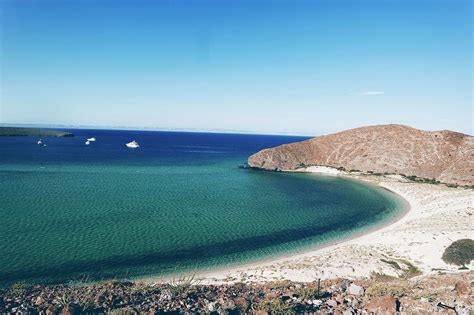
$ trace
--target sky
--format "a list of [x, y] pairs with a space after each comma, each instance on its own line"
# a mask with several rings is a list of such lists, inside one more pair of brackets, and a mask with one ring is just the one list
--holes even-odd
[[367, 125], [393, 123], [406, 124], [419, 129], [434, 130], [448, 129], [473, 134], [472, 0], [371, 0], [212, 0], [0, 0], [0, 123], [146, 128], [317, 135]]

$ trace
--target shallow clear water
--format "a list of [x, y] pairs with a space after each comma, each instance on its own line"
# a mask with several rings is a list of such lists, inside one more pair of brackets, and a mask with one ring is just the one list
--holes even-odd
[[[87, 130], [73, 130], [74, 138], [44, 138], [47, 147], [38, 146], [34, 137], [0, 137], [0, 285], [22, 280], [33, 282], [57, 282], [82, 278], [97, 279], [134, 277], [200, 269], [253, 261], [324, 244], [391, 220], [401, 213], [400, 200], [387, 191], [361, 183], [339, 178], [304, 174], [265, 172], [239, 168], [250, 154], [266, 147], [303, 140], [299, 137], [191, 133]], [[136, 139], [142, 146], [138, 149], [127, 149], [123, 144]], [[85, 138], [95, 136], [98, 140], [89, 146], [84, 145]]]

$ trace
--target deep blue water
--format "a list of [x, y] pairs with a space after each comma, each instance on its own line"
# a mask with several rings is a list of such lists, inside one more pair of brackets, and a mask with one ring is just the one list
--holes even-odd
[[[158, 162], [173, 165], [180, 164], [184, 165], [189, 164], [195, 165], [196, 162], [208, 163], [214, 161], [231, 158], [240, 158], [244, 163], [249, 155], [265, 148], [277, 146], [282, 144], [305, 140], [308, 137], [260, 135], [230, 134], [183, 132], [110, 130], [94, 130], [62, 129], [73, 133], [76, 137], [52, 138], [43, 138], [44, 142], [48, 145], [47, 149], [39, 146], [27, 146], [35, 143], [40, 137], [8, 137], [0, 138], [3, 153], [0, 157], [0, 163], [41, 164], [68, 164], [73, 163], [88, 164], [117, 163], [130, 165], [139, 164], [154, 165]], [[133, 140], [138, 141], [142, 147], [138, 150], [129, 150], [124, 144]], [[99, 140], [89, 146], [84, 145], [85, 139], [92, 136]]]

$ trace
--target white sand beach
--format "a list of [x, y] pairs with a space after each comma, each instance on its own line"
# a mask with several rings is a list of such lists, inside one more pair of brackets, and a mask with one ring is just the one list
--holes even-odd
[[[306, 282], [313, 281], [318, 278], [325, 279], [341, 277], [350, 278], [367, 278], [373, 273], [378, 273], [395, 276], [400, 276], [412, 272], [424, 275], [441, 272], [458, 272], [458, 267], [444, 263], [441, 258], [446, 247], [456, 240], [473, 237], [474, 225], [474, 189], [453, 188], [442, 185], [409, 182], [398, 176], [371, 176], [357, 175], [320, 168], [313, 168], [308, 171], [352, 178], [368, 181], [397, 193], [409, 203], [410, 209], [403, 217], [394, 223], [352, 239], [336, 244], [310, 251], [268, 261], [203, 273], [195, 275], [205, 283], [236, 282], [263, 282], [281, 280], [288, 280]], [[470, 263], [469, 269], [474, 269], [474, 263]]]

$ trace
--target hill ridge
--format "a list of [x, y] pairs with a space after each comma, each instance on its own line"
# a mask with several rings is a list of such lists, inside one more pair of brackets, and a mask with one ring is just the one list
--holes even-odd
[[448, 184], [469, 185], [474, 185], [474, 136], [448, 130], [432, 131], [426, 131], [399, 124], [388, 124], [359, 127], [295, 143], [287, 144], [273, 148], [265, 149], [250, 156], [248, 162], [249, 167], [271, 170], [293, 170], [307, 166], [322, 165], [350, 170], [355, 169], [363, 172], [386, 173], [393, 173], [432, 179]]

